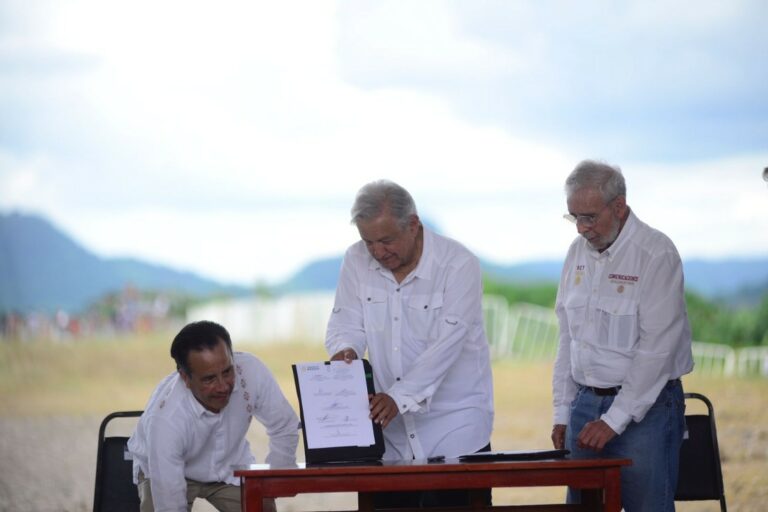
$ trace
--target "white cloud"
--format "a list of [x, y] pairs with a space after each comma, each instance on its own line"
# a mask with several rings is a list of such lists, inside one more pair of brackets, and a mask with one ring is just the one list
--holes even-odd
[[[431, 87], [459, 90], [465, 101], [488, 105], [518, 98], [519, 88], [498, 99], [472, 82], [472, 77], [534, 76], [514, 85], [541, 94], [562, 101], [583, 76], [563, 83], [556, 72], [578, 73], [578, 64], [559, 71], [546, 58], [563, 58], [532, 22], [544, 16], [537, 4], [505, 4], [498, 19], [516, 21], [508, 41], [502, 45], [487, 14], [467, 4], [401, 4], [308, 2], [136, 2], [125, 4], [85, 1], [51, 4], [39, 11], [20, 1], [10, 10], [26, 27], [0, 36], [0, 56], [13, 56], [13, 69], [0, 64], [0, 109], [13, 115], [13, 131], [0, 129], [0, 208], [40, 211], [101, 255], [129, 255], [194, 271], [229, 282], [280, 281], [313, 258], [339, 254], [357, 237], [348, 220], [348, 209], [360, 185], [385, 176], [408, 187], [423, 216], [485, 258], [502, 263], [537, 258], [561, 258], [574, 232], [561, 218], [564, 207], [562, 180], [582, 157], [614, 157], [632, 136], [621, 130], [591, 142], [604, 154], [583, 154], [520, 126], [489, 125], [457, 110], [451, 98]], [[630, 184], [630, 203], [642, 218], [671, 235], [685, 257], [768, 253], [768, 192], [758, 173], [768, 160], [767, 153], [735, 154], [717, 160], [677, 161], [621, 159]], [[650, 26], [674, 33], [655, 13], [626, 11], [614, 32], [634, 23], [634, 33]], [[377, 69], [392, 85], [362, 89], [355, 84]], [[721, 22], [704, 13], [687, 19], [694, 34]], [[568, 37], [579, 31], [564, 20], [547, 20], [547, 27], [568, 26]], [[479, 37], [472, 23], [489, 23], [489, 37]], [[582, 127], [566, 118], [563, 123], [578, 138]], [[544, 117], [556, 113], [558, 102], [541, 106]], [[567, 13], [576, 20], [595, 14], [579, 10]], [[411, 83], [418, 76], [430, 78], [431, 86]], [[601, 93], [622, 92], [607, 81]], [[356, 59], [354, 69], [344, 64], [351, 54]], [[605, 50], [620, 56], [622, 47]]]

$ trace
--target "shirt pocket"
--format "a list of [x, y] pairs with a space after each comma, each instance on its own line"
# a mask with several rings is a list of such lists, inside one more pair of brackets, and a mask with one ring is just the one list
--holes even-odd
[[438, 335], [438, 320], [441, 315], [443, 304], [443, 293], [435, 293], [433, 294], [422, 294], [412, 295], [409, 299], [407, 305], [407, 318], [410, 335], [415, 339], [427, 343], [435, 340]]
[[601, 346], [610, 347], [624, 351], [629, 351], [634, 347], [638, 333], [638, 323], [637, 319], [638, 303], [634, 300], [609, 297], [601, 297], [598, 301], [597, 307], [598, 337], [597, 343]]
[[371, 329], [377, 331], [381, 331], [386, 328], [388, 315], [388, 298], [385, 290], [368, 287], [363, 287], [360, 293], [360, 299], [362, 303], [363, 319], [365, 329]]
[[572, 340], [581, 340], [584, 334], [583, 329], [586, 321], [586, 317], [588, 298], [587, 296], [571, 293], [566, 298], [563, 305], [565, 309], [568, 323], [569, 335]]

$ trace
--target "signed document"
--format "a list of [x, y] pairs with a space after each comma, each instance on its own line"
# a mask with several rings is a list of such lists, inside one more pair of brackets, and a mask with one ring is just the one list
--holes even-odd
[[366, 376], [362, 360], [355, 360], [350, 363], [340, 361], [301, 363], [294, 365], [303, 418], [306, 447], [310, 449], [356, 446], [369, 446], [375, 444], [373, 425], [369, 417], [369, 403]]

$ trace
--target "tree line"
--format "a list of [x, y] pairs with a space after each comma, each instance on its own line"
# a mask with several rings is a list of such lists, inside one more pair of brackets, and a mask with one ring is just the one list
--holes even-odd
[[[768, 290], [766, 290], [758, 304], [750, 306], [735, 306], [722, 300], [710, 299], [691, 291], [685, 292], [687, 310], [694, 340], [729, 345], [733, 347], [768, 345]], [[530, 284], [522, 284], [500, 281], [485, 277], [484, 282], [484, 293], [502, 296], [511, 304], [518, 303], [530, 303], [554, 309], [557, 290], [557, 285], [552, 283]]]

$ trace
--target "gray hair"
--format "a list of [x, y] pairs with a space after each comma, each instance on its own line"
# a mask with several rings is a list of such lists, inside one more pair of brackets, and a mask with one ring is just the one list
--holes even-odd
[[594, 188], [599, 190], [605, 203], [619, 196], [626, 196], [626, 184], [620, 168], [603, 162], [592, 160], [585, 160], [580, 162], [567, 178], [565, 184], [565, 190], [568, 198], [574, 193], [583, 188]]
[[405, 228], [412, 216], [417, 215], [415, 203], [409, 192], [399, 185], [391, 181], [382, 179], [364, 185], [357, 194], [351, 212], [351, 223], [356, 224], [360, 221], [366, 221], [376, 218], [386, 210], [390, 212], [396, 220], [400, 228]]

